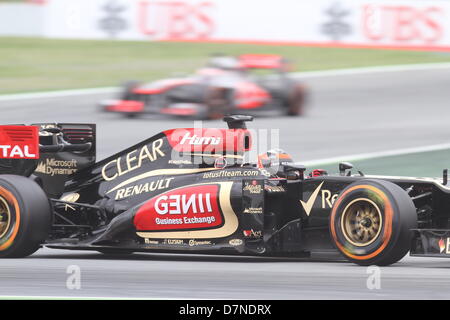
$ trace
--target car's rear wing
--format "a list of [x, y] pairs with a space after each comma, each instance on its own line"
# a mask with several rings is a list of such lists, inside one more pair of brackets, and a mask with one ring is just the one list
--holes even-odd
[[13, 125], [0, 126], [0, 159], [39, 159], [40, 152], [39, 145], [39, 128], [35, 126]]
[[0, 174], [12, 174], [26, 176], [34, 175], [49, 196], [58, 197], [62, 191], [68, 176], [96, 162], [96, 124], [47, 123], [29, 125], [6, 125], [0, 126]]
[[245, 54], [239, 56], [239, 60], [241, 68], [254, 69], [285, 69], [287, 66], [287, 60], [280, 55], [266, 54]]

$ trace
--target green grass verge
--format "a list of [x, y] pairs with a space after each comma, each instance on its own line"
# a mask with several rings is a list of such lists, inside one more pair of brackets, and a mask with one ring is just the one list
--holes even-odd
[[[442, 170], [446, 168], [450, 169], [450, 149], [447, 150], [443, 150], [428, 152], [424, 152], [408, 154], [397, 156], [392, 156], [369, 159], [365, 160], [351, 161], [354, 166], [353, 174], [357, 170], [361, 170], [364, 174], [383, 175], [408, 176], [417, 177], [442, 177]], [[322, 168], [328, 171], [330, 173], [338, 173], [338, 163], [333, 164], [321, 165], [312, 166], [315, 168]]]
[[190, 72], [203, 65], [211, 53], [223, 53], [236, 55], [246, 53], [267, 53], [280, 54], [292, 60], [298, 71], [306, 71], [384, 65], [419, 63], [446, 62], [450, 60], [450, 55], [441, 53], [368, 49], [349, 49], [264, 45], [238, 44], [183, 43], [120, 41], [68, 40], [29, 38], [17, 38], [1, 37], [0, 42], [0, 94], [7, 93], [65, 89], [91, 87], [114, 86], [125, 80], [134, 79], [151, 80], [169, 76], [177, 72]]

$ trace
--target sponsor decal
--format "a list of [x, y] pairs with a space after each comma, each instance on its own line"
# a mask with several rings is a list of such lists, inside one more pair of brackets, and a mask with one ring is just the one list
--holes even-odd
[[182, 159], [178, 160], [170, 160], [169, 159], [168, 164], [183, 165], [184, 163], [184, 165], [188, 165], [192, 164], [192, 161], [188, 160], [185, 160]]
[[262, 214], [264, 211], [264, 180], [254, 180], [250, 179], [248, 180], [243, 180], [242, 185], [242, 206], [243, 210], [242, 213], [247, 214]]
[[323, 209], [328, 208], [332, 208], [332, 207], [338, 196], [338, 194], [332, 194], [330, 190], [327, 190], [325, 189], [321, 191], [322, 205], [322, 207]]
[[207, 216], [209, 217], [202, 217], [196, 218], [198, 217], [189, 218], [185, 217], [181, 218], [156, 218], [154, 222], [158, 225], [173, 225], [194, 224], [198, 224], [203, 223], [210, 224], [216, 221], [216, 218], [211, 216]]
[[244, 191], [248, 191], [252, 194], [260, 194], [262, 191], [262, 185], [257, 182], [259, 181], [254, 180], [250, 183], [246, 182], [244, 187], [243, 189]]
[[195, 134], [191, 135], [188, 131], [183, 137], [179, 143], [182, 146], [187, 144], [190, 145], [219, 145], [221, 141], [221, 137], [199, 137]]
[[44, 163], [42, 160], [37, 166], [35, 172], [46, 174], [51, 176], [58, 175], [69, 175], [75, 173], [77, 170], [77, 164], [78, 166], [77, 160], [57, 160], [54, 158], [46, 158]]
[[229, 241], [229, 244], [233, 246], [239, 246], [243, 244], [243, 240], [239, 239], [233, 239]]
[[159, 241], [147, 238], [144, 239], [145, 244], [147, 244], [158, 245], [159, 243]]
[[[164, 239], [161, 244], [170, 245], [187, 245], [190, 247], [208, 245], [212, 245], [212, 242], [209, 240], [203, 240], [191, 239], [187, 241], [186, 241], [182, 239]], [[145, 244], [151, 244], [155, 245], [160, 244], [160, 241], [151, 239], [149, 238], [145, 238], [144, 240]]]
[[390, 41], [403, 44], [412, 43], [431, 45], [442, 40], [444, 33], [446, 15], [443, 7], [432, 5], [419, 6], [411, 5], [412, 1], [410, 4], [403, 4], [399, 5], [393, 4], [367, 4], [362, 7], [362, 27], [363, 35], [369, 42]]
[[165, 239], [164, 242], [164, 244], [175, 245], [183, 245], [184, 243], [184, 241], [179, 239]]
[[[171, 190], [152, 198], [139, 209], [135, 216], [134, 221], [137, 231], [137, 235], [144, 238], [161, 239], [208, 239], [223, 238], [234, 234], [238, 228], [239, 224], [237, 216], [232, 207], [230, 198], [233, 182], [218, 182], [216, 183], [204, 183], [192, 185]], [[159, 205], [159, 209], [166, 213], [162, 215], [157, 213], [154, 207], [156, 200], [161, 196], [167, 196], [167, 199], [161, 199]], [[163, 219], [173, 219], [172, 224], [166, 225], [156, 224], [156, 218]], [[204, 212], [199, 212], [200, 204], [197, 202], [201, 199], [197, 196], [191, 199], [192, 194], [199, 194], [203, 194], [202, 201]], [[170, 214], [170, 210], [178, 211], [178, 205], [180, 205], [181, 213]], [[193, 204], [196, 200], [197, 213], [194, 213]], [[210, 193], [209, 199], [210, 203], [206, 204], [207, 198], [205, 194]], [[208, 219], [195, 220], [194, 217], [198, 219], [208, 217], [210, 222], [208, 225]], [[171, 195], [180, 195], [182, 198], [174, 197], [170, 198]], [[185, 223], [185, 218], [192, 219], [187, 221], [195, 223]], [[213, 212], [207, 212], [209, 204]], [[190, 207], [186, 214], [182, 211], [188, 207]], [[183, 200], [182, 194], [187, 195]], [[167, 210], [164, 204], [168, 205]]]
[[188, 243], [190, 247], [195, 246], [208, 245], [212, 245], [212, 242], [208, 240], [200, 240], [191, 239]]
[[169, 188], [171, 181], [175, 178], [167, 178], [144, 183], [132, 186], [125, 188], [118, 189], [115, 195], [114, 199], [119, 200], [138, 195], [158, 190], [163, 190]]
[[5, 158], [22, 159], [30, 158], [32, 159], [36, 158], [36, 154], [30, 152], [29, 146], [26, 145], [22, 147], [18, 145], [0, 145], [1, 158]]
[[[67, 202], [75, 203], [80, 197], [80, 194], [76, 193], [71, 193], [62, 197], [60, 200]], [[68, 211], [69, 208], [74, 211], [75, 211], [75, 208], [72, 206], [68, 204], [66, 204], [64, 209], [66, 210], [64, 211]]]
[[71, 193], [69, 194], [68, 194], [62, 197], [60, 200], [68, 202], [75, 202], [80, 198], [80, 194], [76, 193]]
[[262, 214], [263, 212], [263, 208], [261, 207], [256, 207], [258, 208], [252, 207], [248, 207], [250, 208], [245, 208], [243, 211], [243, 213], [256, 214]]
[[271, 174], [268, 170], [264, 169], [259, 169], [260, 173], [265, 176], [268, 177], [272, 176], [271, 175]]
[[214, 162], [214, 168], [218, 169], [222, 169], [224, 168], [228, 165], [227, 161], [225, 157], [221, 157], [217, 158]]
[[441, 238], [438, 242], [439, 250], [440, 248], [440, 253], [450, 254], [450, 238]]
[[223, 220], [218, 201], [219, 195], [219, 185], [200, 185], [181, 188], [166, 192], [151, 199], [140, 208], [136, 214], [134, 222], [138, 230], [158, 231], [159, 230], [177, 230], [206, 229], [218, 227], [223, 224]]
[[193, 128], [186, 129], [179, 129], [169, 130], [164, 132], [167, 137], [169, 143], [172, 147], [174, 151], [186, 153], [209, 154], [218, 154], [231, 153], [231, 155], [235, 155], [240, 152], [249, 151], [251, 144], [251, 136], [249, 130], [239, 129], [215, 129]]
[[0, 126], [0, 158], [7, 159], [39, 159], [39, 144], [38, 127], [34, 126]]
[[211, 193], [195, 193], [188, 196], [186, 194], [180, 195], [174, 195], [166, 196], [166, 195], [158, 197], [155, 203], [155, 209], [157, 213], [161, 215], [170, 214], [187, 214], [192, 207], [192, 213], [197, 213], [212, 212], [211, 199], [210, 201]]
[[147, 171], [143, 173], [132, 177], [118, 184], [108, 191], [106, 192], [107, 194], [111, 192], [115, 191], [128, 185], [147, 178], [164, 175], [167, 176], [189, 174], [204, 172], [214, 170], [218, 170], [214, 168], [200, 168], [198, 169], [159, 169], [155, 170]]
[[116, 178], [140, 168], [144, 163], [149, 162], [153, 162], [158, 159], [166, 155], [161, 150], [163, 143], [163, 139], [159, 139], [154, 141], [150, 145], [145, 145], [139, 149], [134, 150], [130, 152], [123, 157], [120, 157], [109, 162], [103, 166], [102, 171], [102, 176], [104, 180], [109, 181], [115, 180]]
[[218, 170], [216, 171], [208, 172], [203, 174], [203, 178], [205, 179], [210, 178], [218, 178], [237, 177], [256, 176], [260, 175], [258, 170]]
[[245, 230], [243, 231], [243, 235], [247, 238], [249, 238], [258, 239], [262, 237], [262, 231], [260, 230], [254, 231], [256, 230], [251, 229], [249, 230]]
[[281, 186], [277, 186], [265, 185], [264, 189], [267, 191], [271, 193], [276, 193], [283, 192], [287, 191]]
[[338, 41], [347, 35], [351, 34], [352, 30], [351, 25], [343, 20], [350, 15], [350, 11], [343, 8], [339, 2], [336, 2], [329, 8], [324, 13], [329, 17], [329, 21], [321, 25], [321, 32], [326, 35], [330, 37], [334, 41]]
[[300, 200], [300, 202], [302, 205], [307, 216], [309, 216], [311, 212], [313, 205], [314, 204], [317, 197], [324, 182], [322, 182], [313, 192], [310, 197], [306, 202], [302, 200]]
[[105, 4], [102, 8], [106, 13], [108, 15], [99, 21], [99, 25], [100, 29], [105, 31], [111, 38], [115, 38], [119, 32], [123, 31], [123, 30], [127, 29], [127, 21], [119, 15], [127, 9], [127, 8], [116, 1], [118, 0], [111, 0]]
[[326, 190], [326, 189], [321, 190], [321, 188], [324, 182], [322, 182], [313, 192], [310, 197], [306, 202], [302, 200], [299, 201], [302, 205], [304, 209], [306, 214], [309, 216], [311, 212], [313, 206], [319, 194], [320, 191], [321, 195], [321, 200], [322, 198], [321, 205], [322, 209], [331, 208], [336, 200], [338, 196], [338, 194], [337, 193], [333, 194], [330, 190]]
[[215, 31], [215, 24], [213, 10], [215, 7], [215, 3], [210, 1], [191, 2], [175, 1], [153, 1], [144, 0], [136, 2], [138, 5], [137, 10], [138, 16], [137, 23], [140, 33], [152, 38], [175, 39], [195, 39], [204, 40], [210, 37]]

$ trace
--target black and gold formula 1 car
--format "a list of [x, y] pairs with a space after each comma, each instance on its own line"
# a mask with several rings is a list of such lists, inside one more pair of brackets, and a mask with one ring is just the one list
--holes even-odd
[[350, 163], [339, 164], [339, 174], [329, 175], [322, 170], [307, 170], [284, 153], [268, 152], [255, 163], [246, 163], [244, 155], [252, 148], [252, 137], [245, 125], [252, 117], [235, 115], [223, 118], [228, 124], [228, 129], [177, 129], [164, 131], [99, 162], [95, 158], [96, 125], [47, 123], [28, 126], [0, 126], [0, 258], [26, 257], [41, 247], [97, 251], [105, 253], [160, 252], [199, 253], [309, 257], [317, 253], [339, 254], [358, 265], [387, 265], [397, 262], [410, 250], [412, 255], [435, 256], [450, 256], [450, 189], [445, 170], [443, 179], [426, 179], [399, 177], [364, 176], [361, 172], [352, 175]]

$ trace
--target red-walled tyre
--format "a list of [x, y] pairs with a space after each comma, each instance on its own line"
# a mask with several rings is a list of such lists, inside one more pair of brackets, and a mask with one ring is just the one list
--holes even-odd
[[339, 251], [350, 261], [362, 266], [375, 265], [383, 266], [392, 264], [403, 258], [410, 249], [412, 233], [411, 229], [417, 228], [417, 218], [416, 209], [411, 199], [403, 189], [388, 181], [369, 179], [353, 183], [344, 189], [334, 203], [330, 217], [330, 231], [332, 240]]
[[52, 215], [51, 206], [47, 197], [41, 187], [36, 183], [30, 179], [22, 176], [10, 175], [0, 175], [0, 258], [15, 258], [24, 257], [34, 253], [47, 238], [52, 224]]

